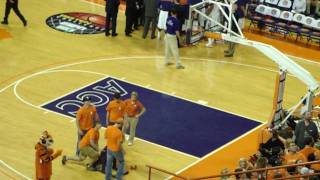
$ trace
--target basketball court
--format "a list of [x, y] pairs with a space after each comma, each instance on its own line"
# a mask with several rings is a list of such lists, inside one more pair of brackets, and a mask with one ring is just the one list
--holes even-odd
[[[180, 49], [180, 58], [187, 69], [179, 70], [164, 65], [164, 40], [142, 39], [142, 29], [134, 32], [132, 39], [124, 36], [125, 15], [123, 11], [119, 11], [117, 31], [120, 34], [116, 37], [106, 37], [100, 31], [102, 27], [93, 27], [97, 34], [84, 34], [68, 33], [50, 28], [47, 23], [55, 14], [58, 19], [77, 15], [69, 13], [81, 13], [94, 14], [97, 22], [100, 16], [105, 16], [104, 7], [100, 1], [92, 2], [81, 0], [70, 1], [54, 0], [49, 3], [32, 0], [20, 1], [19, 8], [28, 21], [28, 27], [24, 27], [14, 13], [10, 14], [9, 26], [0, 25], [0, 101], [0, 179], [34, 179], [34, 146], [37, 142], [42, 131], [49, 130], [55, 141], [53, 149], [63, 149], [63, 154], [74, 155], [76, 140], [76, 130], [74, 113], [81, 105], [83, 96], [91, 95], [104, 125], [105, 107], [110, 100], [114, 92], [120, 92], [123, 99], [128, 98], [131, 91], [137, 91], [141, 102], [145, 105], [147, 111], [141, 118], [137, 128], [137, 139], [132, 147], [124, 143], [126, 166], [137, 165], [137, 170], [133, 170], [123, 179], [147, 179], [148, 173], [147, 164], [173, 172], [177, 172], [193, 177], [217, 174], [223, 167], [234, 168], [239, 158], [248, 156], [256, 150], [258, 133], [268, 120], [272, 109], [275, 80], [278, 73], [278, 66], [254, 48], [238, 45], [233, 58], [223, 58], [223, 51], [228, 47], [222, 43], [208, 49], [204, 47], [204, 43], [194, 46]], [[98, 172], [89, 172], [82, 166], [69, 164], [62, 166], [60, 157], [53, 161], [53, 179], [103, 179], [104, 175]], [[296, 78], [289, 74], [286, 83], [284, 101], [284, 107], [291, 107], [305, 94], [307, 87]], [[310, 72], [316, 80], [320, 80], [320, 59], [291, 58], [296, 62]], [[169, 176], [154, 171], [151, 179], [164, 179]], [[105, 145], [104, 139], [100, 138], [100, 148]], [[0, 12], [4, 12], [4, 1], [0, 8]], [[100, 130], [101, 137], [103, 137], [104, 130]], [[60, 30], [65, 30], [61, 25]]]

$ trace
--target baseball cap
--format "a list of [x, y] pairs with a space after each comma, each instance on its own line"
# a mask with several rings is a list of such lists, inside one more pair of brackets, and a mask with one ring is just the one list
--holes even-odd
[[119, 99], [121, 95], [119, 95], [121, 94], [117, 92], [116, 93], [115, 92], [113, 96], [115, 99]]

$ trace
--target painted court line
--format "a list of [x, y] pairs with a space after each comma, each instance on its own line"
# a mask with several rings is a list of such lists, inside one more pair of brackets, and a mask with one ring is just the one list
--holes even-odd
[[[251, 133], [258, 129], [267, 124], [267, 122], [262, 124], [261, 124], [258, 126], [245, 133], [229, 142], [213, 151], [210, 153], [209, 153], [196, 161], [187, 166], [176, 172], [175, 173], [175, 174], [179, 174], [198, 163], [202, 161], [208, 157], [214, 154], [228, 146], [237, 141], [241, 139]], [[165, 179], [167, 180], [172, 178], [172, 176], [171, 176], [167, 178]]]
[[[105, 78], [106, 78], [106, 74], [90, 71], [74, 70], [70, 70], [67, 69], [63, 70], [56, 70], [46, 71], [40, 74], [36, 74], [35, 76], [49, 73], [62, 72], [73, 72], [90, 73], [100, 75], [101, 75]], [[48, 110], [48, 109], [43, 108], [42, 106], [38, 106], [34, 105], [20, 97], [16, 90], [18, 86], [22, 81], [19, 81], [15, 86], [14, 88], [16, 97], [26, 104], [34, 107], [39, 109]], [[62, 115], [71, 119], [70, 122], [74, 122], [75, 120], [75, 119], [69, 116], [49, 110], [51, 112], [56, 113], [54, 114]], [[164, 148], [173, 150], [175, 152], [179, 152], [184, 155], [186, 155], [186, 153], [175, 150], [164, 146], [159, 145], [159, 147], [164, 147]], [[174, 97], [188, 101], [188, 102], [197, 103], [192, 101], [185, 98], [180, 97], [176, 96], [172, 96]], [[164, 94], [171, 95], [165, 92], [149, 88], [151, 90]], [[133, 84], [137, 86], [144, 87], [140, 85], [135, 83], [124, 81], [124, 82]], [[55, 99], [59, 99], [71, 93], [66, 93], [66, 94], [61, 96]], [[77, 89], [81, 89], [88, 86], [89, 85], [85, 85], [85, 86]], [[214, 109], [216, 109], [209, 106], [201, 104], [202, 105]], [[188, 156], [190, 157], [194, 157], [195, 156], [189, 155]], [[250, 120], [250, 118], [245, 117], [245, 118]], [[152, 144], [156, 144], [155, 143], [148, 142], [150, 143]], [[51, 99], [49, 102], [53, 102]], [[147, 143], [148, 141], [143, 140]], [[112, 78], [117, 79], [117, 78], [112, 77]], [[30, 78], [32, 77], [34, 76], [30, 76]], [[29, 78], [24, 79], [25, 80]], [[224, 111], [222, 112], [227, 112], [225, 111]], [[100, 80], [102, 80], [101, 78]], [[93, 84], [92, 82], [91, 84]], [[221, 109], [220, 111], [222, 111]], [[230, 113], [229, 111], [228, 113]], [[237, 116], [239, 116], [238, 114]]]
[[[151, 58], [151, 57], [146, 57], [142, 56], [144, 57], [129, 57], [117, 58], [105, 59], [101, 59], [89, 61], [78, 62], [60, 66], [48, 69], [48, 70], [41, 71], [37, 73], [32, 74], [23, 78], [19, 80], [15, 86], [16, 87], [18, 83], [22, 82], [24, 80], [32, 77], [38, 75], [44, 74], [48, 72], [59, 71], [64, 71], [62, 70], [55, 70], [57, 69], [71, 66], [75, 65], [91, 63], [96, 62], [113, 60], [124, 59], [144, 59]], [[266, 68], [262, 68], [250, 65], [245, 65], [240, 63], [236, 63], [220, 61], [215, 60], [203, 59], [198, 59], [196, 60], [211, 61], [215, 61], [213, 62], [232, 64], [255, 68], [258, 69], [262, 69], [273, 72], [278, 72]], [[204, 106], [218, 110], [232, 114], [238, 116], [249, 119], [255, 121], [263, 123], [262, 121], [252, 118], [241, 115], [228, 111], [223, 110], [214, 106], [212, 106], [204, 105]], [[68, 70], [70, 71], [87, 72], [92, 74], [96, 74], [106, 76], [106, 75], [107, 74], [90, 71], [80, 70]], [[196, 102], [185, 98], [174, 95], [172, 95], [172, 96], [191, 102], [196, 103]], [[147, 88], [164, 94], [170, 95], [169, 93], [151, 88]], [[142, 87], [141, 85], [130, 82], [123, 80], [125, 82], [133, 84]], [[194, 58], [182, 58], [184, 59], [195, 60]], [[26, 102], [24, 103], [27, 104], [34, 107], [35, 106], [31, 104]], [[20, 97], [17, 98], [24, 102], [24, 100]], [[152, 57], [154, 58], [160, 58], [156, 56], [157, 57]], [[15, 87], [15, 91], [16, 93], [16, 89]]]
[[[66, 93], [58, 97], [53, 99], [54, 100], [50, 100], [39, 105], [39, 106], [43, 107], [42, 106], [47, 104], [50, 103], [51, 103], [61, 98], [62, 97], [67, 96], [65, 95], [71, 94], [82, 89], [83, 88], [87, 86], [89, 86], [98, 82], [99, 81], [100, 81], [108, 77], [109, 77], [109, 75], [105, 75], [105, 77], [103, 77], [88, 84], [79, 88], [76, 88], [76, 89]], [[79, 72], [79, 70], [56, 70], [52, 71], [48, 71], [48, 73], [51, 72], [55, 73], [56, 72]], [[81, 70], [81, 72], [85, 72], [83, 71]], [[92, 74], [91, 71], [90, 73]], [[100, 73], [99, 75], [101, 75]]]
[[183, 155], [193, 158], [197, 160], [201, 158], [185, 153], [174, 149], [172, 149], [162, 145], [158, 144], [148, 141], [145, 140], [137, 137], [134, 137], [141, 141], [147, 143], [157, 146], [161, 148], [169, 150]]
[[[136, 56], [132, 57], [124, 57], [110, 58], [106, 58], [91, 60], [89, 60], [78, 62], [67, 64], [62, 65], [46, 69], [36, 73], [31, 74], [31, 75], [36, 74], [47, 71], [54, 70], [58, 69], [72, 66], [76, 65], [93, 63], [98, 62], [104, 61], [121, 60], [131, 60], [135, 59], [138, 60], [145, 59], [149, 59], [151, 58], [156, 60], [165, 58], [162, 56]], [[244, 64], [231, 62], [227, 61], [217, 61], [219, 60], [200, 58], [202, 59], [195, 59], [197, 60], [213, 62], [220, 63], [237, 65], [254, 68], [255, 69], [265, 70], [271, 72], [279, 72], [274, 70], [257, 66]], [[0, 93], [4, 91], [15, 84], [15, 83], [19, 81], [20, 80], [16, 80], [16, 81], [5, 87], [0, 90]], [[193, 58], [182, 57], [180, 59], [196, 60]], [[26, 76], [27, 77], [30, 75]]]
[[[48, 109], [46, 109], [41, 106], [36, 106], [20, 97], [16, 90], [18, 86], [22, 81], [19, 81], [15, 86], [14, 88], [16, 97], [20, 100], [26, 104], [36, 108], [44, 110], [49, 111], [58, 115], [63, 115], [61, 116], [67, 117], [71, 119], [70, 122], [74, 122], [75, 120], [75, 118], [59, 113]], [[39, 75], [50, 73], [61, 72], [76, 72], [89, 73], [102, 75], [105, 77], [99, 80], [106, 78], [105, 75], [106, 74], [94, 72], [89, 71], [75, 70], [50, 70], [52, 71], [48, 71], [41, 73], [43, 74], [36, 74]], [[147, 143], [149, 143], [165, 149], [171, 150], [171, 151], [182, 154], [186, 156], [198, 159], [199, 158], [192, 155], [186, 153], [173, 149], [157, 144], [151, 142], [138, 138], [138, 139]], [[56, 98], [56, 100], [69, 94], [71, 93], [69, 92], [64, 95], [60, 96], [61, 97]], [[86, 85], [85, 86], [78, 88], [79, 90], [90, 85]], [[54, 102], [51, 100], [47, 102]], [[116, 79], [115, 77], [114, 79]], [[25, 78], [24, 80], [26, 80]], [[97, 80], [96, 82], [98, 82]], [[93, 84], [92, 82], [91, 84]], [[74, 90], [73, 92], [75, 92]]]
[[[165, 149], [169, 150], [170, 151], [180, 154], [193, 158], [197, 160], [201, 158], [185, 153], [174, 149], [172, 149], [162, 145], [158, 144], [148, 141], [145, 140], [138, 137], [136, 137], [134, 138], [136, 139], [143, 142], [154, 145], [155, 146]], [[125, 138], [126, 138], [130, 135], [125, 134]], [[107, 129], [105, 127], [101, 127], [101, 129], [105, 129], [103, 130]], [[135, 141], [137, 140], [135, 140], [133, 140]]]
[[6, 163], [2, 160], [0, 160], [1, 165], [2, 164], [9, 169], [15, 173], [21, 176], [25, 179], [28, 180], [32, 180], [32, 179], [26, 176], [12, 167]]
[[[39, 75], [43, 72], [54, 70], [61, 68], [68, 67], [75, 65], [90, 63], [93, 63], [103, 61], [116, 60], [123, 59], [121, 60], [126, 60], [130, 59], [130, 60], [134, 59], [138, 60], [151, 58], [154, 59], [158, 58], [162, 58], [164, 57], [156, 56], [147, 56], [149, 57], [144, 56], [142, 57], [124, 57], [105, 59], [101, 59], [91, 60], [79, 62], [58, 66], [41, 71], [37, 73], [31, 74], [32, 76]], [[270, 69], [260, 67], [249, 65], [238, 63], [227, 62], [214, 60], [210, 59], [197, 59], [200, 60], [213, 61], [218, 63], [231, 64], [244, 66], [253, 68], [258, 69], [265, 70], [271, 72], [278, 72], [278, 71]], [[223, 148], [229, 144], [246, 135], [250, 132], [254, 130], [254, 129], [233, 140], [227, 144], [217, 149], [213, 152], [201, 158], [201, 159], [194, 163], [184, 168], [177, 172], [181, 172], [195, 164], [199, 162], [206, 157]], [[21, 81], [18, 81], [20, 80], [30, 76], [30, 75], [16, 81], [8, 85], [1, 89], [0, 88], [0, 93], [4, 92], [6, 90], [12, 86], [16, 85], [18, 82], [20, 83]], [[183, 59], [194, 59], [192, 58], [180, 58]], [[255, 128], [255, 129], [261, 126], [261, 125]], [[56, 114], [63, 115], [59, 113], [58, 113]], [[314, 63], [316, 62], [310, 61]], [[67, 116], [65, 117], [69, 117], [70, 118], [71, 117]]]

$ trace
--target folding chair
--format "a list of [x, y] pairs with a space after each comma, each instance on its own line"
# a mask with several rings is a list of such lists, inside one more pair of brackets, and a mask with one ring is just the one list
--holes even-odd
[[288, 25], [291, 24], [293, 17], [293, 13], [288, 11], [282, 11], [280, 15], [279, 20], [276, 24], [277, 25], [275, 25], [277, 29], [276, 29], [277, 31], [281, 30], [284, 31], [284, 37], [285, 39], [289, 32], [288, 27]]

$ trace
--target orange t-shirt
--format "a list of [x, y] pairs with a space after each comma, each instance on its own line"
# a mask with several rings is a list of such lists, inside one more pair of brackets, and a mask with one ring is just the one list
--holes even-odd
[[129, 117], [135, 117], [144, 107], [140, 101], [136, 100], [137, 101], [133, 101], [130, 99], [125, 100], [124, 102], [126, 106], [125, 112], [126, 112]]
[[109, 114], [109, 118], [108, 116], [110, 122], [116, 122], [123, 121], [123, 119], [125, 111], [125, 105], [123, 101], [121, 100], [114, 100], [112, 101], [107, 105], [106, 110]]
[[[315, 150], [314, 154], [316, 159], [316, 160], [320, 160], [320, 150], [316, 149]], [[320, 164], [313, 164], [312, 163], [311, 168], [317, 171], [320, 171]]]
[[315, 148], [306, 146], [307, 147], [305, 147], [301, 150], [298, 152], [301, 153], [308, 161], [308, 156], [314, 153], [316, 150]]
[[36, 175], [36, 179], [49, 179], [52, 174], [52, 159], [53, 159], [51, 155], [53, 154], [53, 150], [49, 148], [47, 148], [39, 143], [35, 146], [36, 153], [35, 151], [35, 161]]
[[282, 169], [278, 169], [270, 170], [268, 172], [268, 176], [267, 176], [268, 178], [266, 179], [270, 180], [274, 179], [274, 177], [277, 173], [281, 174], [281, 177], [288, 177], [289, 175], [289, 174], [286, 169], [280, 168]]
[[91, 105], [92, 106], [84, 107], [79, 108], [79, 109], [77, 113], [77, 118], [79, 121], [79, 126], [81, 130], [85, 130], [86, 131], [93, 127], [94, 121], [94, 120], [96, 113], [97, 112], [95, 107]]
[[287, 165], [297, 164], [295, 163], [299, 160], [302, 160], [302, 162], [307, 162], [307, 159], [302, 154], [298, 152], [298, 153], [293, 154], [289, 153], [284, 156], [284, 163]]
[[79, 144], [79, 147], [82, 148], [88, 146], [90, 146], [90, 140], [92, 140], [97, 143], [98, 143], [99, 139], [99, 131], [94, 128], [91, 128], [81, 140]]
[[120, 145], [118, 144], [121, 140], [122, 142], [122, 132], [116, 127], [112, 126], [108, 126], [105, 131], [105, 138], [107, 141], [107, 148], [114, 152], [118, 152], [120, 149]]

